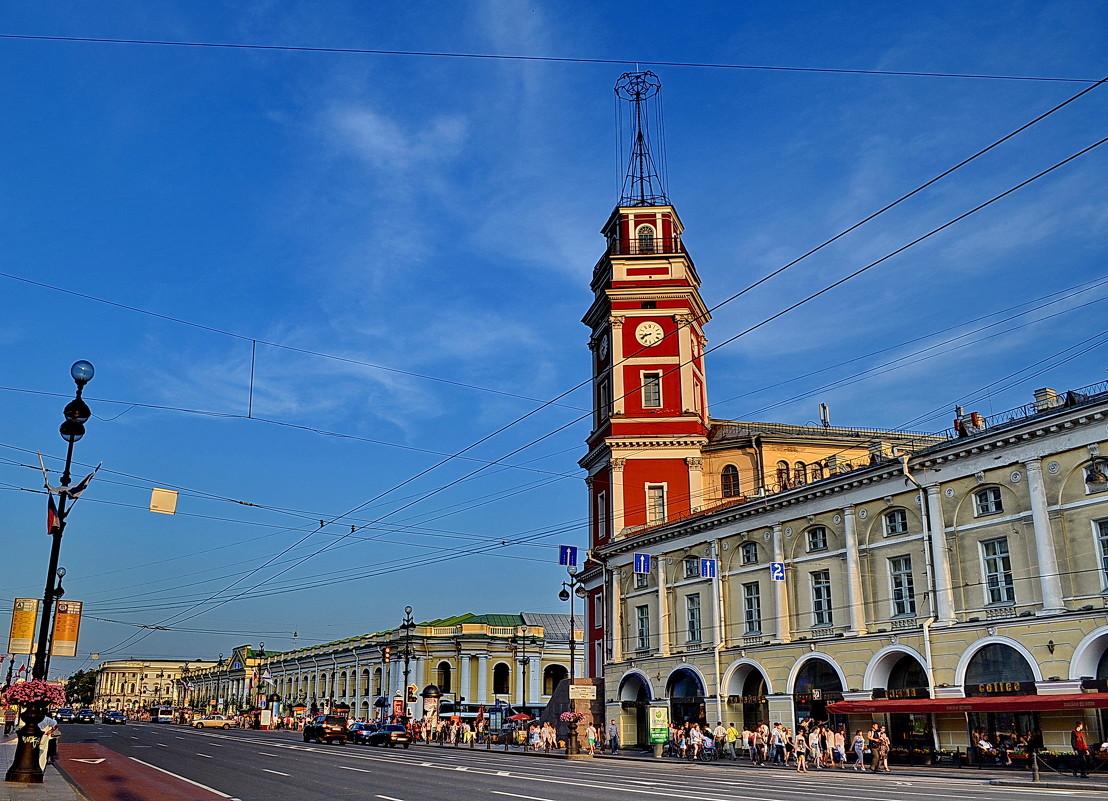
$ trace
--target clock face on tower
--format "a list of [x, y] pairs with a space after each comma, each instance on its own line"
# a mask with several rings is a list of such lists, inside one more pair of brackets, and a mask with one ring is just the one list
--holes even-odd
[[657, 322], [651, 321], [646, 321], [638, 325], [635, 334], [638, 342], [645, 346], [651, 346], [660, 341], [664, 336], [664, 332], [661, 326]]

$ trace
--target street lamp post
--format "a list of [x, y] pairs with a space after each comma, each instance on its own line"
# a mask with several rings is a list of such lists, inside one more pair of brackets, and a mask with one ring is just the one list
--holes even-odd
[[523, 683], [522, 702], [523, 711], [527, 713], [528, 702], [529, 664], [531, 660], [527, 653], [527, 644], [535, 645], [539, 642], [534, 636], [528, 637], [528, 626], [524, 625], [520, 627], [520, 635], [512, 637], [512, 643], [521, 647], [521, 657], [517, 660], [520, 664]]
[[405, 642], [402, 654], [404, 662], [404, 668], [403, 672], [404, 680], [404, 687], [403, 691], [405, 712], [409, 698], [408, 693], [410, 670], [410, 663], [414, 655], [411, 646], [411, 637], [415, 624], [411, 614], [413, 610], [411, 606], [405, 606], [405, 617], [400, 628], [404, 630], [405, 634]]
[[43, 608], [32, 674], [33, 679], [44, 679], [47, 673], [53, 603], [60, 585], [55, 586], [62, 537], [66, 522], [68, 493], [71, 477], [72, 456], [74, 443], [81, 439], [85, 433], [84, 424], [92, 414], [82, 398], [83, 387], [93, 378], [94, 369], [90, 362], [82, 360], [72, 364], [70, 373], [76, 385], [75, 398], [66, 405], [63, 411], [65, 419], [58, 432], [68, 444], [64, 470], [60, 480], [61, 486], [58, 503], [57, 520], [50, 532], [52, 541], [47, 578], [43, 599]]
[[217, 711], [221, 713], [223, 712], [222, 698], [222, 670], [224, 662], [224, 654], [220, 652], [216, 665], [217, 670], [216, 674], [217, 682], [215, 700], [216, 698]]
[[574, 596], [584, 599], [587, 593], [582, 583], [576, 579], [577, 567], [571, 565], [566, 568], [570, 577], [568, 582], [563, 581], [559, 597], [562, 602], [569, 600], [570, 604], [570, 637], [569, 641], [570, 655], [570, 669], [569, 676], [571, 686], [575, 677], [575, 629]]

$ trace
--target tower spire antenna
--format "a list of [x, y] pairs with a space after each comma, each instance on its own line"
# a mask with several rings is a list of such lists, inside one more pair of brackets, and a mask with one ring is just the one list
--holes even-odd
[[622, 101], [620, 110], [628, 113], [631, 131], [630, 155], [619, 201], [620, 206], [645, 206], [668, 205], [669, 201], [652, 153], [651, 143], [652, 131], [659, 141], [662, 135], [660, 93], [661, 85], [659, 77], [650, 71], [624, 73], [617, 81], [614, 88], [618, 103]]

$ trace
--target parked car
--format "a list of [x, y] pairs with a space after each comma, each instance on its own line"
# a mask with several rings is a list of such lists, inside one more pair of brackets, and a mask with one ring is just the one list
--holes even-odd
[[198, 729], [213, 728], [230, 729], [234, 723], [231, 719], [219, 714], [209, 714], [193, 721], [192, 725]]
[[366, 744], [370, 735], [376, 731], [377, 727], [375, 724], [367, 723], [353, 723], [348, 727], [349, 737], [349, 741], [360, 744]]
[[60, 723], [71, 723], [75, 721], [76, 717], [75, 709], [66, 707], [58, 709], [54, 716], [55, 719]]
[[398, 724], [385, 724], [369, 735], [366, 742], [370, 745], [383, 745], [389, 747], [394, 747], [402, 744], [404, 748], [408, 748], [411, 743], [411, 736], [405, 726]]
[[350, 738], [347, 718], [339, 715], [317, 715], [304, 725], [304, 742], [315, 740], [321, 743], [336, 742], [345, 745]]
[[92, 709], [88, 708], [80, 708], [76, 715], [76, 722], [81, 723], [96, 723], [96, 715]]
[[101, 718], [101, 722], [104, 724], [126, 724], [127, 720], [126, 716], [123, 712], [116, 710], [112, 710], [104, 713]]

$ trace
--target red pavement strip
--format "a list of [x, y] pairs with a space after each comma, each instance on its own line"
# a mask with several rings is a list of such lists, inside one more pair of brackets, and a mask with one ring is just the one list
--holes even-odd
[[148, 764], [135, 758], [125, 756], [96, 743], [61, 743], [59, 747], [57, 768], [91, 801], [212, 801], [231, 798], [231, 796]]

